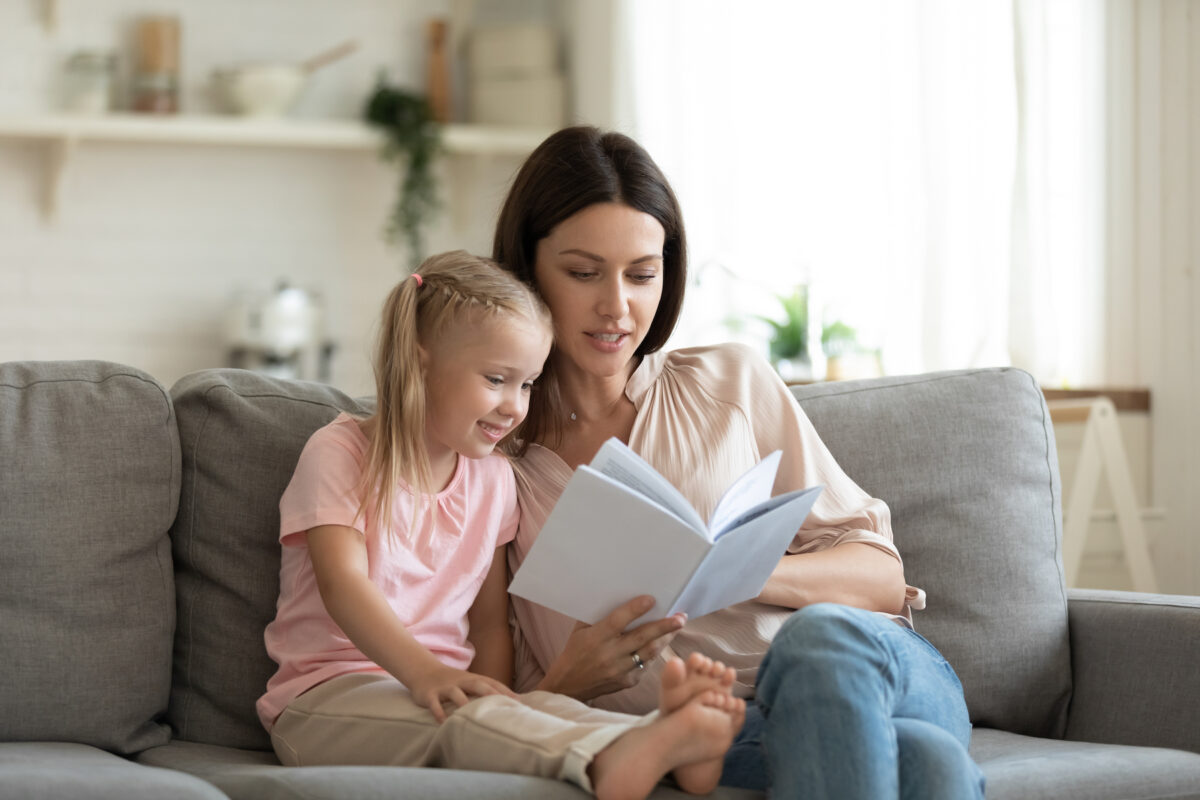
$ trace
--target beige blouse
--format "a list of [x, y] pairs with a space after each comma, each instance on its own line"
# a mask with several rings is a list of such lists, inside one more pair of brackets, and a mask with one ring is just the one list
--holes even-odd
[[[625, 389], [638, 413], [628, 444], [675, 485], [706, 520], [726, 487], [774, 449], [784, 450], [773, 493], [821, 484], [826, 487], [788, 549], [789, 553], [815, 552], [846, 542], [865, 542], [900, 558], [892, 540], [889, 510], [883, 501], [871, 498], [842, 471], [785, 385], [763, 358], [747, 347], [731, 344], [655, 353], [644, 358]], [[737, 695], [752, 697], [759, 664], [777, 630], [791, 612], [785, 608], [749, 601], [689, 621], [663, 654], [685, 657], [696, 649], [737, 669]], [[510, 570], [516, 572], [573, 472], [553, 451], [535, 445], [515, 465], [522, 522], [508, 552]], [[511, 597], [519, 629], [516, 635], [518, 692], [532, 690], [561, 650], [576, 622], [517, 596]], [[657, 707], [658, 673], [664, 663], [661, 657], [646, 665], [647, 673], [636, 687], [595, 699], [593, 706], [641, 714]], [[906, 599], [909, 609], [924, 608], [924, 592], [908, 586]], [[897, 621], [910, 625], [908, 609]]]

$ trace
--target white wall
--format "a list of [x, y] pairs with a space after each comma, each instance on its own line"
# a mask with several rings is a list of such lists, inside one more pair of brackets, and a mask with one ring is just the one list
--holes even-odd
[[1188, 0], [1108, 0], [1109, 57], [1107, 302], [1107, 339], [1095, 344], [1105, 356], [1108, 385], [1148, 386], [1151, 391], [1151, 504], [1165, 508], [1167, 517], [1151, 549], [1162, 590], [1200, 594], [1200, 418], [1195, 403], [1200, 394], [1200, 152], [1194, 143], [1200, 142], [1200, 5]]
[[[404, 252], [382, 242], [382, 230], [398, 176], [373, 153], [188, 145], [83, 143], [72, 160], [62, 190], [59, 217], [49, 222], [41, 213], [46, 154], [41, 144], [0, 139], [0, 360], [94, 358], [123, 362], [146, 370], [167, 385], [190, 371], [224, 364], [226, 355], [222, 331], [229, 302], [239, 290], [267, 287], [282, 279], [322, 293], [330, 335], [339, 344], [332, 383], [355, 394], [371, 391], [368, 355], [373, 326], [385, 291], [407, 271]], [[460, 10], [440, 0], [205, 0], [160, 0], [150, 6], [133, 0], [60, 0], [58, 29], [43, 26], [41, 1], [0, 1], [0, 115], [53, 109], [59, 65], [76, 48], [112, 47], [122, 42], [130, 19], [149, 11], [180, 14], [183, 22], [184, 109], [207, 112], [206, 78], [217, 65], [248, 60], [301, 59], [350, 37], [361, 41], [359, 53], [320, 72], [294, 113], [303, 117], [355, 117], [380, 67], [387, 67], [394, 82], [420, 88], [423, 69], [423, 28], [427, 18]], [[486, 159], [445, 159], [440, 166], [447, 209], [429, 235], [429, 252], [459, 247], [487, 254], [496, 207], [519, 161], [509, 158]], [[539, 8], [527, 2], [508, 16]]]

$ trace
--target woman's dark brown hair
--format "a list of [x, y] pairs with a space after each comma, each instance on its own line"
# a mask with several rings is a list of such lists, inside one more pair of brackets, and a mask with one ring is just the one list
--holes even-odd
[[[653, 216], [664, 227], [663, 290], [657, 311], [644, 340], [636, 351], [637, 357], [657, 351], [666, 343], [678, 320], [687, 280], [686, 240], [680, 206], [665, 176], [645, 150], [632, 139], [620, 133], [604, 132], [592, 126], [578, 126], [558, 130], [537, 147], [521, 167], [502, 207], [496, 229], [492, 258], [536, 290], [535, 263], [537, 244], [560, 223], [593, 204], [617, 202]], [[525, 437], [520, 453], [532, 442], [552, 445], [559, 440], [564, 415], [550, 357], [540, 381], [540, 390], [534, 393], [524, 427]]]

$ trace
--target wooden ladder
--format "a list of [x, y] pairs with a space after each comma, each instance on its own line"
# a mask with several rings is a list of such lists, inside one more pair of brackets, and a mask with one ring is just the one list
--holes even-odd
[[1116, 519], [1134, 591], [1158, 592], [1158, 584], [1150, 556], [1148, 540], [1143, 522], [1143, 512], [1138, 507], [1131, 474], [1118, 424], [1115, 406], [1107, 396], [1077, 400], [1055, 400], [1047, 402], [1053, 422], [1083, 422], [1085, 426], [1081, 448], [1069, 494], [1064, 501], [1064, 565], [1067, 586], [1074, 586], [1079, 575], [1098, 485], [1102, 472], [1106, 477], [1115, 508]]

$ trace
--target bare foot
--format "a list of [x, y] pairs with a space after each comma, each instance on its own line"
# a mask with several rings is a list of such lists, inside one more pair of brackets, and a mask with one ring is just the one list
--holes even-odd
[[695, 695], [707, 690], [714, 690], [728, 694], [736, 677], [735, 670], [698, 652], [692, 652], [686, 662], [677, 658], [669, 659], [661, 675], [659, 711], [663, 714], [667, 714], [682, 706]]
[[677, 777], [681, 767], [715, 762], [719, 768], [709, 784], [702, 788], [697, 780], [688, 780], [695, 788], [683, 787], [686, 791], [707, 793], [715, 787], [720, 776], [719, 765], [732, 740], [731, 717], [740, 710], [744, 714], [744, 701], [715, 689], [701, 692], [670, 713], [661, 715], [649, 725], [633, 728], [596, 755], [591, 767], [593, 788], [599, 800], [640, 800], [648, 795], [665, 775], [674, 770]]
[[[739, 732], [744, 722], [745, 702], [731, 696], [731, 688], [736, 676], [735, 670], [694, 651], [685, 662], [678, 659], [669, 660], [662, 673], [660, 693], [660, 713], [664, 715], [671, 713], [695, 697], [714, 695], [717, 699], [707, 704], [727, 712], [731, 739]], [[672, 772], [681, 789], [690, 793], [705, 794], [717, 787], [723, 768], [724, 751], [718, 757], [679, 766]]]

